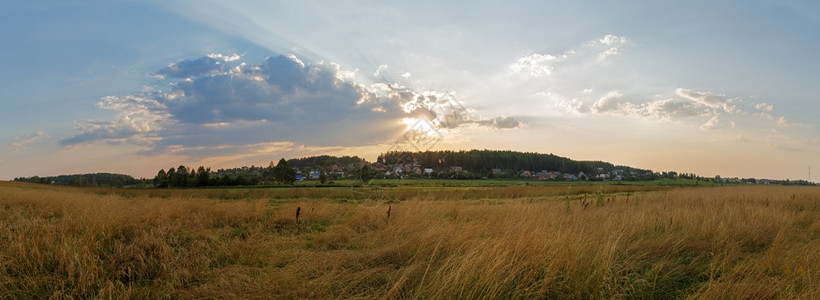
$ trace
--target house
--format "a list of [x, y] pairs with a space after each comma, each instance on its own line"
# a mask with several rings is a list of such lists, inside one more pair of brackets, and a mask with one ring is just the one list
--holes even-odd
[[450, 171], [458, 173], [463, 172], [463, 168], [459, 166], [450, 166]]
[[425, 168], [424, 171], [424, 173], [429, 175], [433, 173], [433, 169], [431, 168]]
[[376, 163], [372, 165], [374, 166], [373, 167], [374, 171], [382, 172], [387, 170], [387, 166], [381, 163]]
[[563, 180], [569, 180], [573, 181], [577, 180], [577, 178], [576, 176], [569, 173], [565, 173], [567, 174], [564, 174], [563, 178], [565, 179]]
[[492, 173], [495, 174], [501, 174], [502, 172], [502, 170], [500, 169], [492, 169]]
[[310, 171], [309, 174], [309, 179], [320, 179], [320, 171]]
[[520, 176], [523, 177], [532, 177], [532, 173], [529, 171], [525, 170], [521, 172]]
[[422, 168], [418, 166], [416, 166], [412, 168], [412, 172], [418, 174], [422, 174]]

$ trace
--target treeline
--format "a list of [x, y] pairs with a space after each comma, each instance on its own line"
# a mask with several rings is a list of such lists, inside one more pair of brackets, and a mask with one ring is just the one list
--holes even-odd
[[102, 173], [96, 173], [92, 174], [82, 174], [66, 175], [39, 177], [39, 176], [13, 178], [13, 181], [34, 183], [84, 187], [122, 187], [128, 185], [133, 185], [142, 183], [142, 181], [134, 178], [131, 176], [122, 174]]
[[346, 166], [353, 165], [357, 166], [362, 163], [366, 163], [366, 160], [358, 157], [359, 156], [346, 156], [338, 157], [326, 155], [321, 155], [319, 156], [314, 156], [287, 160], [290, 166], [297, 169], [312, 168], [316, 168], [320, 167], [324, 164], [328, 166], [336, 165], [341, 166]]
[[203, 187], [213, 185], [222, 185], [211, 181], [211, 170], [202, 166], [196, 169], [189, 168], [181, 164], [178, 168], [170, 167], [168, 171], [160, 170], [153, 180], [154, 186], [162, 188], [169, 187]]
[[201, 166], [196, 169], [191, 168], [181, 165], [176, 168], [172, 167], [165, 171], [164, 169], [160, 170], [153, 180], [154, 187], [161, 188], [205, 187], [210, 186], [234, 186], [257, 185], [265, 181], [274, 181], [282, 183], [291, 184], [295, 181], [296, 171], [290, 166], [286, 160], [282, 159], [275, 166], [272, 161], [268, 167], [258, 167], [254, 166], [230, 169], [221, 169], [216, 172], [212, 172], [210, 168], [206, 168]]
[[494, 169], [519, 172], [524, 170], [533, 171], [539, 171], [543, 170], [577, 174], [581, 172], [588, 174], [597, 174], [600, 168], [605, 172], [610, 172], [617, 169], [629, 173], [633, 172], [643, 174], [650, 171], [624, 166], [618, 166], [602, 161], [577, 161], [556, 155], [527, 152], [488, 150], [470, 150], [468, 151], [432, 151], [418, 152], [396, 151], [384, 153], [379, 156], [379, 161], [387, 164], [408, 163], [417, 162], [426, 167], [442, 169], [448, 169], [452, 167], [460, 167], [466, 171], [481, 174], [489, 173]]

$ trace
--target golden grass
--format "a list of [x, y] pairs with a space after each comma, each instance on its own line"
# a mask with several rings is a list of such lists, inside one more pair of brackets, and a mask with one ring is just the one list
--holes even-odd
[[[566, 209], [566, 186], [554, 191], [533, 189], [447, 189], [439, 191], [453, 198], [400, 191], [391, 192], [385, 197], [336, 198], [333, 191], [326, 196], [275, 199], [276, 193], [295, 193], [291, 191], [260, 191], [237, 200], [219, 200], [221, 191], [172, 190], [163, 198], [160, 191], [115, 192], [30, 185], [0, 184], [0, 257], [0, 298], [163, 298], [612, 298], [820, 298], [820, 188], [750, 186], [678, 189], [632, 193], [627, 203], [626, 192], [607, 194], [604, 206], [591, 205], [584, 209], [577, 190], [570, 196], [571, 206]], [[296, 207], [300, 207], [300, 224], [295, 221]]]

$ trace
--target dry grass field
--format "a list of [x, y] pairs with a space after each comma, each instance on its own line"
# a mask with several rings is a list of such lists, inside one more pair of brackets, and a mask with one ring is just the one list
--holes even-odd
[[581, 187], [529, 187], [406, 189], [156, 190], [114, 190], [63, 188], [2, 182], [0, 192], [0, 298], [484, 298], [793, 298], [820, 299], [820, 187], [743, 186], [679, 188], [595, 186]]

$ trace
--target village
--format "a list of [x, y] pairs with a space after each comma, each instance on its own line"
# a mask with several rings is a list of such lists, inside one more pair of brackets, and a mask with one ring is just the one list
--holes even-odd
[[[647, 172], [626, 171], [618, 168], [610, 170], [599, 168], [588, 174], [582, 171], [575, 173], [546, 170], [535, 171], [531, 170], [514, 170], [495, 168], [487, 170], [473, 171], [467, 170], [460, 166], [438, 167], [425, 166], [416, 161], [403, 163], [387, 164], [379, 162], [373, 163], [364, 161], [343, 166], [333, 164], [323, 168], [318, 166], [310, 167], [294, 168], [296, 181], [320, 180], [324, 171], [328, 180], [351, 179], [360, 177], [362, 170], [365, 166], [372, 178], [379, 179], [514, 179], [545, 181], [635, 181], [662, 179], [706, 179], [715, 183], [726, 184], [755, 184], [768, 185], [776, 182], [766, 179], [728, 177], [702, 178], [687, 174], [679, 174], [675, 172]], [[265, 167], [257, 166], [246, 166], [239, 168], [219, 169], [211, 174], [212, 178], [244, 178], [245, 184], [255, 184], [264, 181]]]

